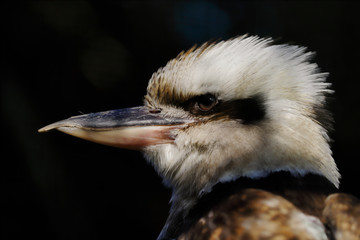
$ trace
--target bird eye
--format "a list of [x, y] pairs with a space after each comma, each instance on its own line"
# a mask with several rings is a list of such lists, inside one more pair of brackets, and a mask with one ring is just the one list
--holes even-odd
[[207, 112], [211, 110], [217, 104], [217, 100], [216, 97], [210, 94], [204, 94], [206, 95], [199, 96], [196, 102], [196, 108], [201, 111], [203, 112]]

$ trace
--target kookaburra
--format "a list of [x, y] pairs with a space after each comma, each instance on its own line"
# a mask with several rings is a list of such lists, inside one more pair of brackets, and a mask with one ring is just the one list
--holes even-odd
[[332, 92], [326, 80], [327, 74], [320, 72], [317, 64], [309, 62], [313, 54], [302, 47], [284, 44], [276, 46], [271, 39], [242, 36], [230, 40], [204, 44], [181, 53], [151, 76], [143, 106], [88, 114], [74, 117], [51, 124], [38, 131], [43, 132], [55, 129], [86, 140], [117, 147], [141, 150], [172, 192], [170, 214], [158, 239], [360, 239], [360, 201], [347, 194], [337, 193], [340, 175], [330, 150], [327, 129], [331, 119], [324, 107], [326, 95]]

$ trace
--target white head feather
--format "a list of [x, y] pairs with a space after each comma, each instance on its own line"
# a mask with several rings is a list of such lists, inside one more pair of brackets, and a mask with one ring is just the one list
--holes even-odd
[[[327, 131], [319, 120], [318, 110], [324, 109], [325, 94], [332, 92], [328, 88], [330, 84], [325, 82], [327, 74], [319, 72], [318, 66], [314, 63], [310, 63], [309, 59], [313, 54], [302, 47], [287, 45], [273, 45], [272, 40], [255, 37], [241, 37], [213, 44], [206, 44], [183, 53], [153, 74], [148, 86], [148, 92], [144, 99], [147, 106], [160, 109], [171, 116], [185, 116], [195, 119], [205, 120], [177, 132], [175, 143], [151, 146], [145, 149], [145, 154], [165, 180], [174, 190], [173, 198], [195, 198], [208, 191], [219, 181], [230, 181], [243, 176], [254, 178], [263, 177], [272, 172], [284, 170], [296, 175], [311, 173], [323, 175], [338, 188], [340, 175], [331, 154]], [[226, 102], [260, 96], [265, 110], [265, 119], [253, 124], [244, 124], [241, 119], [227, 118], [212, 119], [208, 116], [195, 116], [176, 104], [195, 96], [203, 95], [209, 93], [213, 94], [222, 102]]]

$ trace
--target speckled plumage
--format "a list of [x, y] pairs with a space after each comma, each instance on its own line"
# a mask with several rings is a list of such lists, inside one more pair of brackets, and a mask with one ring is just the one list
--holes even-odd
[[263, 239], [318, 239], [327, 240], [325, 227], [318, 218], [305, 214], [284, 198], [263, 190], [248, 188], [230, 196], [210, 210], [206, 215], [201, 218], [187, 231], [177, 239], [181, 240], [232, 239], [246, 239], [250, 240]]

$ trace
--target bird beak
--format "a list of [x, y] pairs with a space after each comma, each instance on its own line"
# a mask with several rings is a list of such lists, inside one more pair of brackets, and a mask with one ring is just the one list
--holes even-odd
[[140, 107], [129, 108], [75, 116], [64, 120], [53, 123], [38, 130], [40, 132], [46, 132], [55, 129], [73, 136], [98, 143], [121, 148], [134, 149], [140, 150], [145, 147], [151, 145], [173, 143], [176, 136], [176, 130], [183, 128], [192, 121], [190, 119], [165, 116], [159, 109], [150, 109], [144, 106]]

